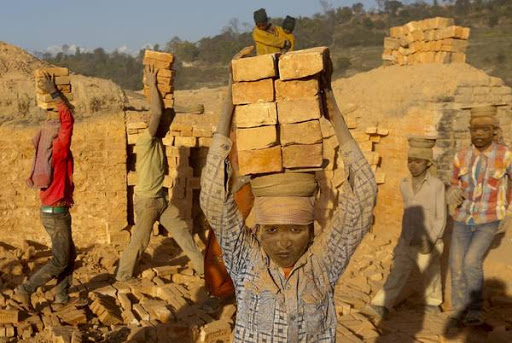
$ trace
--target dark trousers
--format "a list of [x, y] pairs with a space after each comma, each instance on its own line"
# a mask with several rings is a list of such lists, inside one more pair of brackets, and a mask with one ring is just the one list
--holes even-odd
[[38, 287], [42, 286], [54, 278], [57, 278], [57, 284], [55, 292], [55, 302], [60, 303], [69, 301], [68, 291], [72, 283], [72, 276], [75, 265], [76, 253], [76, 249], [72, 238], [71, 225], [72, 221], [70, 213], [50, 214], [41, 212], [41, 220], [44, 227], [50, 236], [52, 243], [52, 258], [34, 274], [30, 278], [22, 287], [27, 293], [33, 293]]

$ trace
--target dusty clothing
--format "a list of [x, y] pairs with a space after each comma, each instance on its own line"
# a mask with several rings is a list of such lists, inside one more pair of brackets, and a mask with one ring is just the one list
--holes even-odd
[[467, 148], [457, 153], [454, 159], [451, 181], [451, 185], [462, 189], [464, 199], [463, 204], [455, 209], [454, 218], [455, 221], [468, 224], [483, 224], [501, 220], [505, 217], [507, 210], [512, 214], [512, 207], [508, 206], [512, 199], [512, 187], [507, 186], [512, 177], [512, 150], [503, 145], [493, 143], [491, 149], [483, 153], [473, 146]]
[[63, 203], [67, 206], [73, 205], [73, 196], [74, 186], [72, 177], [73, 171], [73, 157], [70, 149], [72, 137], [74, 120], [72, 113], [64, 102], [58, 103], [58, 110], [60, 121], [60, 126], [57, 137], [53, 140], [52, 155], [52, 181], [49, 187], [41, 190], [40, 195], [42, 206], [51, 206], [59, 203]]
[[252, 36], [254, 41], [256, 45], [256, 51], [257, 55], [271, 54], [280, 52], [284, 47], [285, 43], [285, 39], [279, 36], [277, 29], [272, 25], [266, 30], [262, 30], [256, 27], [253, 29]]
[[402, 194], [404, 205], [404, 213], [402, 219], [402, 228], [401, 237], [407, 244], [411, 244], [424, 237], [433, 242], [443, 237], [446, 222], [447, 208], [445, 197], [445, 184], [439, 179], [427, 172], [418, 192], [415, 195], [412, 188], [412, 181], [411, 177], [404, 178], [400, 184], [400, 189]]
[[476, 311], [482, 310], [483, 306], [483, 286], [484, 282], [483, 267], [483, 261], [489, 250], [499, 226], [499, 221], [477, 225], [470, 225], [455, 221], [453, 230], [450, 251], [450, 268], [452, 284], [451, 298], [453, 307], [457, 311], [471, 310]]
[[166, 202], [165, 198], [161, 197], [155, 197], [147, 198], [137, 197], [135, 200], [135, 210], [137, 217], [137, 221], [129, 244], [124, 250], [120, 260], [116, 279], [122, 281], [132, 277], [138, 260], [146, 249], [150, 240], [153, 224], [158, 220], [163, 227], [171, 234], [173, 238], [187, 256], [192, 262], [194, 268], [198, 274], [203, 274], [203, 256], [196, 247], [187, 225], [179, 216], [179, 210], [174, 206]]
[[371, 305], [383, 306], [390, 309], [394, 306], [402, 290], [407, 283], [410, 274], [415, 266], [417, 266], [422, 277], [425, 303], [432, 306], [437, 306], [441, 305], [443, 301], [440, 259], [443, 251], [444, 245], [441, 239], [437, 241], [430, 254], [420, 254], [418, 246], [412, 246], [408, 244], [401, 238], [395, 249], [392, 267], [389, 275], [383, 287], [371, 301]]
[[295, 45], [295, 35], [294, 37], [293, 33], [286, 33], [281, 26], [277, 26], [276, 29], [278, 33], [278, 36], [286, 40], [290, 41], [290, 43], [291, 45], [289, 50], [287, 51], [294, 51]]
[[373, 208], [376, 195], [376, 183], [370, 167], [357, 145], [352, 141], [343, 145], [341, 149], [347, 175], [354, 175], [353, 190], [349, 182], [345, 182], [339, 200], [339, 206], [332, 220], [332, 225], [319, 236], [295, 265], [287, 280], [282, 270], [269, 259], [262, 249], [256, 237], [246, 228], [235, 203], [231, 191], [226, 188], [232, 171], [227, 157], [231, 148], [231, 141], [223, 135], [215, 134], [201, 178], [201, 206], [219, 241], [227, 268], [235, 284], [238, 309], [234, 336], [235, 342], [334, 342], [336, 334], [336, 316], [333, 299], [334, 285], [346, 267], [352, 255], [371, 225]]
[[52, 120], [44, 123], [44, 124], [33, 139], [33, 141], [35, 152], [31, 170], [29, 177], [27, 181], [27, 185], [32, 188], [44, 189], [50, 186], [52, 179], [52, 175], [53, 171], [52, 166], [53, 139], [57, 137], [60, 126], [60, 122], [56, 120]]
[[162, 139], [157, 137], [152, 137], [148, 130], [145, 130], [139, 137], [135, 146], [134, 151], [137, 156], [136, 166], [137, 178], [137, 183], [134, 190], [136, 196], [149, 198], [154, 197], [161, 197], [164, 195], [162, 187], [163, 187], [165, 168], [165, 154]]
[[41, 212], [41, 221], [51, 239], [52, 245], [52, 258], [34, 274], [30, 278], [26, 283], [20, 287], [26, 292], [32, 293], [39, 287], [44, 285], [53, 278], [57, 278], [57, 285], [55, 291], [55, 302], [65, 303], [69, 300], [68, 291], [72, 283], [72, 274], [75, 266], [76, 252], [75, 246], [72, 238], [71, 225], [72, 221], [71, 216], [68, 212], [56, 214], [45, 213]]

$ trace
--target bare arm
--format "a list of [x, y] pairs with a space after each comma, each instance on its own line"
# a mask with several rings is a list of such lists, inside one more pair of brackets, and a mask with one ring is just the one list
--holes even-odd
[[162, 117], [163, 111], [162, 106], [162, 102], [157, 86], [157, 73], [153, 65], [147, 65], [144, 70], [147, 82], [149, 87], [150, 93], [150, 108], [151, 118], [148, 126], [148, 130], [151, 136], [155, 137]]

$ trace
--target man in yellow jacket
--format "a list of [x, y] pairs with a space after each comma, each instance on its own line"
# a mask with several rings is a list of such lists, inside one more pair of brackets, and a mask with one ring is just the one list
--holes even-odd
[[284, 19], [281, 27], [277, 26], [276, 28], [278, 32], [278, 36], [279, 36], [290, 42], [290, 48], [286, 51], [293, 51], [295, 47], [295, 36], [293, 35], [296, 19], [290, 16], [286, 16], [286, 18]]
[[269, 54], [289, 50], [291, 46], [290, 41], [280, 36], [279, 36], [277, 28], [270, 23], [267, 15], [265, 9], [262, 8], [254, 12], [255, 27], [252, 33], [252, 36], [256, 46], [256, 51], [257, 55]]

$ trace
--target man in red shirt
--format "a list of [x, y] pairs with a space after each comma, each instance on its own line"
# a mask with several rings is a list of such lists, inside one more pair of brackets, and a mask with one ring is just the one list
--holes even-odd
[[[42, 126], [41, 130], [34, 140], [36, 148], [36, 156], [31, 175], [28, 181], [29, 185], [34, 188], [40, 188], [41, 208], [41, 222], [50, 236], [52, 243], [52, 258], [23, 284], [16, 289], [16, 294], [24, 307], [30, 308], [30, 294], [55, 277], [57, 281], [54, 304], [65, 304], [69, 302], [68, 290], [72, 283], [72, 275], [75, 265], [76, 251], [71, 232], [71, 216], [68, 209], [74, 204], [72, 196], [74, 188], [72, 177], [73, 171], [73, 157], [70, 149], [73, 130], [74, 118], [69, 108], [62, 98], [60, 92], [56, 89], [54, 81], [50, 75], [46, 74], [43, 80], [38, 83], [39, 88], [50, 95], [58, 105], [58, 120], [49, 117]], [[49, 170], [49, 176], [41, 179], [40, 175], [45, 173], [34, 173], [34, 170]], [[43, 179], [47, 180], [47, 183], [39, 182]]]

